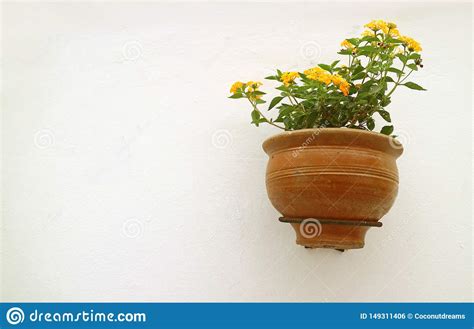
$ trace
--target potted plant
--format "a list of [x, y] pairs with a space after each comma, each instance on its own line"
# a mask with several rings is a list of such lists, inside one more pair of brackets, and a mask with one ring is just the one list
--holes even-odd
[[[346, 56], [345, 66], [338, 60], [299, 72], [284, 72], [277, 70], [276, 74], [265, 78], [279, 83], [276, 89], [280, 93], [269, 102], [268, 110], [278, 109], [278, 116], [274, 119], [267, 117], [261, 108], [264, 103], [261, 81], [237, 82], [232, 85], [230, 99], [246, 98], [251, 106], [252, 124], [258, 126], [264, 122], [284, 131], [264, 141], [263, 148], [269, 157], [266, 175], [266, 185], [269, 198], [274, 207], [282, 214], [280, 221], [290, 223], [296, 232], [297, 244], [312, 248], [332, 248], [340, 250], [362, 248], [367, 229], [383, 225], [379, 221], [392, 207], [398, 191], [398, 172], [395, 160], [402, 154], [403, 148], [392, 134], [394, 129], [386, 107], [390, 104], [392, 95], [399, 86], [417, 90], [424, 90], [420, 85], [408, 80], [412, 73], [423, 67], [420, 55], [421, 47], [413, 38], [401, 35], [395, 24], [381, 20], [375, 20], [365, 25], [366, 29], [360, 37], [342, 40], [340, 54]], [[374, 132], [376, 118], [387, 122], [379, 132]]]

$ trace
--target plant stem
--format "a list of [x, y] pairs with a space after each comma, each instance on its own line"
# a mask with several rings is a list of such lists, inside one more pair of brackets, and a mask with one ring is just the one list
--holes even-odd
[[400, 76], [392, 89], [387, 95], [388, 98], [393, 92], [394, 92], [397, 87], [403, 83], [406, 79], [407, 78], [408, 78], [413, 71], [413, 68], [404, 78], [400, 80], [401, 76]]
[[247, 97], [247, 98], [252, 105], [255, 111], [257, 111], [263, 119], [265, 119], [267, 123], [280, 129], [285, 130], [287, 129], [285, 128], [280, 126], [267, 119], [261, 112], [257, 107], [255, 102], [252, 102], [248, 96]]
[[294, 95], [289, 91], [288, 92], [289, 97], [288, 95], [288, 97], [290, 101], [292, 104], [293, 105], [294, 105], [291, 99], [292, 97], [297, 106], [301, 106], [303, 110], [303, 111], [307, 112], [306, 111], [303, 104], [300, 104]]

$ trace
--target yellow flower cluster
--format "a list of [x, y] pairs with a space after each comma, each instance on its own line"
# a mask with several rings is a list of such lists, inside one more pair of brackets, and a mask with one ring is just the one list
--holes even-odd
[[397, 37], [407, 45], [410, 51], [418, 52], [422, 50], [420, 43], [413, 39], [409, 37], [405, 36], [401, 36], [396, 24], [394, 23], [388, 22], [381, 20], [374, 20], [363, 26], [369, 29], [362, 32], [362, 36], [375, 36], [377, 31], [381, 31], [386, 34], [392, 37]]
[[334, 75], [332, 75], [331, 80], [335, 86], [337, 86], [346, 97], [349, 93], [350, 84], [343, 78], [340, 75], [336, 74]]
[[304, 71], [304, 73], [308, 78], [313, 80], [320, 81], [328, 85], [332, 83], [341, 90], [341, 91], [346, 97], [349, 93], [350, 86], [349, 82], [348, 82], [338, 74], [333, 75], [319, 67], [315, 67]]
[[299, 77], [299, 73], [297, 72], [285, 72], [281, 75], [280, 80], [285, 84], [283, 85], [288, 86], [293, 83], [295, 79]]
[[407, 46], [409, 50], [417, 52], [423, 51], [422, 50], [420, 43], [413, 39], [409, 37], [405, 36], [400, 36], [400, 38], [399, 39], [404, 42]]
[[245, 84], [245, 83], [238, 81], [236, 82], [232, 85], [230, 89], [230, 93], [234, 94], [238, 92], [240, 88], [241, 89]]
[[365, 30], [362, 34], [362, 36], [374, 36], [377, 31], [381, 31], [386, 34], [388, 34], [391, 36], [399, 36], [399, 32], [395, 23], [383, 21], [384, 20], [374, 20], [364, 25], [364, 27], [368, 28], [370, 30]]
[[304, 73], [308, 78], [313, 80], [320, 81], [328, 85], [331, 83], [331, 74], [319, 67], [315, 67], [304, 71]]
[[242, 81], [237, 81], [231, 86], [230, 91], [233, 94], [237, 93], [240, 89], [244, 89], [247, 88], [247, 92], [251, 92], [259, 90], [257, 89], [263, 84], [260, 82], [250, 81], [246, 83], [240, 82]]
[[246, 83], [247, 88], [247, 92], [253, 92], [258, 90], [258, 89], [262, 84], [261, 82], [251, 81], [250, 81]]
[[366, 30], [361, 33], [361, 34], [363, 37], [366, 36], [375, 36], [375, 32], [371, 30]]
[[[380, 30], [385, 33], [388, 33], [389, 28], [388, 23], [382, 20], [374, 20], [370, 22], [363, 26], [373, 31], [378, 31]], [[393, 26], [396, 27], [396, 26], [397, 25]]]
[[390, 36], [395, 37], [399, 37], [400, 35], [400, 33], [398, 29], [396, 28], [392, 28], [394, 29], [390, 29], [388, 33]]

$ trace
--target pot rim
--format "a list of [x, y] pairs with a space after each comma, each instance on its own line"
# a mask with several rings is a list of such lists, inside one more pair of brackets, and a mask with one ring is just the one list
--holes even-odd
[[[377, 145], [376, 149], [378, 149], [383, 152], [389, 153], [397, 158], [403, 153], [403, 145], [393, 137], [376, 132], [359, 129], [340, 127], [342, 128], [313, 128], [290, 131], [286, 131], [272, 136], [268, 138], [263, 142], [262, 146], [265, 152], [269, 155], [275, 151], [275, 144], [282, 140], [292, 137], [313, 136], [317, 131], [317, 136], [322, 134], [327, 135], [335, 135], [358, 136], [357, 139], [363, 136], [366, 141], [370, 141]], [[351, 148], [357, 148], [356, 144]], [[351, 145], [347, 145], [349, 148]], [[337, 145], [336, 143], [332, 145]]]

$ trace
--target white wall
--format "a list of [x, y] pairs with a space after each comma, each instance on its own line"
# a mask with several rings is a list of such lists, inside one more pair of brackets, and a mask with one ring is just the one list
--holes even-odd
[[[469, 4], [371, 4], [219, 3], [176, 4], [166, 3], [119, 4], [3, 3], [2, 98], [3, 167], [2, 284], [4, 301], [142, 301], [467, 301], [472, 297], [471, 144], [471, 8]], [[406, 152], [399, 160], [400, 192], [394, 208], [383, 220], [383, 228], [369, 230], [364, 249], [341, 253], [331, 250], [306, 250], [295, 245], [292, 227], [277, 221], [278, 215], [267, 199], [264, 182], [266, 156], [260, 147], [263, 139], [278, 132], [270, 127], [251, 127], [248, 104], [227, 99], [229, 85], [235, 80], [262, 79], [276, 68], [301, 70], [336, 58], [341, 39], [361, 33], [362, 25], [375, 17], [397, 21], [401, 30], [423, 42], [425, 68], [413, 79], [428, 89], [426, 93], [400, 89], [389, 108]]]

